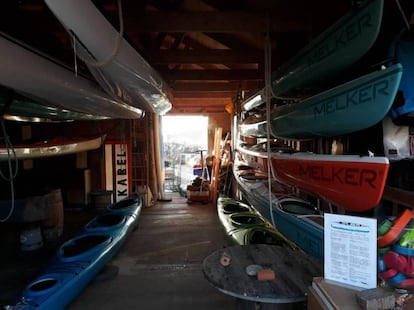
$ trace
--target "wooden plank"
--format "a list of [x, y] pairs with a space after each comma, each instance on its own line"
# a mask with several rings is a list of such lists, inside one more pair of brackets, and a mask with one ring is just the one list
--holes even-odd
[[308, 293], [307, 308], [309, 310], [328, 310], [321, 299], [318, 295], [318, 293], [310, 286], [308, 289], [309, 295]]
[[221, 159], [221, 144], [223, 128], [216, 128], [215, 131], [214, 140], [213, 153], [214, 157], [212, 169], [212, 174], [211, 178], [210, 189], [211, 201], [216, 201], [218, 193], [217, 192], [219, 187], [220, 181], [219, 171]]
[[414, 208], [414, 192], [401, 189], [394, 187], [389, 186], [385, 186], [383, 194], [383, 199], [399, 204], [412, 208]]
[[312, 287], [316, 293], [318, 297], [322, 300], [326, 308], [327, 309], [342, 310], [340, 309], [356, 310], [360, 309], [358, 303], [357, 305], [356, 296], [358, 290], [338, 285], [336, 285], [329, 281], [327, 281], [322, 277], [315, 277], [312, 283]]

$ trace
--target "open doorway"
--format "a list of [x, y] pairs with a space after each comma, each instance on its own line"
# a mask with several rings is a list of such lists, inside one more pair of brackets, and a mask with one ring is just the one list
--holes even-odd
[[165, 182], [164, 187], [165, 191], [177, 191], [184, 195], [187, 187], [195, 177], [204, 171], [200, 170], [200, 165], [203, 165], [203, 156], [207, 156], [208, 142], [208, 117], [204, 116], [162, 116], [162, 125], [163, 147], [162, 153], [164, 165], [165, 177]]

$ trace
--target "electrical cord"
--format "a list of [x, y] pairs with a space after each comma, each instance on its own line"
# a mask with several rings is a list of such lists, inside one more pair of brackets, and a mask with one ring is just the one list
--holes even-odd
[[[6, 222], [10, 218], [14, 211], [15, 207], [15, 201], [14, 180], [17, 175], [18, 169], [18, 162], [16, 154], [14, 149], [7, 134], [3, 117], [0, 121], [1, 125], [1, 128], [7, 150], [8, 164], [8, 170], [9, 176], [7, 177], [1, 170], [0, 173], [1, 178], [2, 178], [10, 183], [11, 201], [11, 206], [9, 211], [5, 218], [0, 218], [0, 222]], [[13, 171], [12, 162], [14, 159], [15, 166]]]
[[[271, 102], [270, 104], [272, 94], [271, 91], [271, 42], [269, 32], [267, 32], [265, 39], [265, 83], [266, 117], [266, 125], [267, 155], [267, 163], [268, 185], [268, 191], [269, 211], [273, 227], [275, 224], [273, 213], [272, 185], [271, 158], [270, 135], [270, 118]], [[269, 22], [269, 16], [268, 19]]]

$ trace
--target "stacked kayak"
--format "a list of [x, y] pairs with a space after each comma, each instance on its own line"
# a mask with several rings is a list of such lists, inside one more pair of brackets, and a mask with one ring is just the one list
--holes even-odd
[[132, 230], [136, 227], [142, 206], [142, 199], [138, 196], [132, 196], [120, 201], [109, 205], [107, 211], [97, 216], [87, 223], [81, 231], [71, 239], [62, 244], [58, 249], [55, 255], [51, 258], [42, 274], [28, 284], [15, 304], [8, 306], [8, 310], [27, 309], [65, 309], [72, 301], [116, 254], [123, 244]]
[[[244, 114], [238, 125], [239, 131], [242, 136], [265, 138], [268, 134], [274, 138], [303, 140], [344, 135], [369, 128], [382, 120], [390, 110], [400, 84], [403, 70], [401, 63], [389, 64], [376, 70], [369, 69], [365, 75], [350, 73], [352, 68], [372, 47], [378, 36], [382, 20], [384, 0], [366, 0], [314, 39], [296, 55], [272, 73], [272, 98], [265, 98], [263, 89], [243, 102]], [[270, 100], [268, 110], [264, 106], [265, 100]]]
[[255, 205], [256, 210], [272, 223], [282, 235], [295, 244], [308, 254], [323, 260], [323, 242], [324, 228], [323, 215], [318, 211], [316, 207], [307, 201], [294, 196], [293, 192], [286, 186], [274, 180], [271, 180], [272, 184], [271, 203], [269, 203], [269, 191], [267, 181], [259, 180], [252, 181], [236, 175], [239, 188], [246, 200]]
[[376, 207], [381, 200], [387, 177], [389, 168], [389, 161], [387, 157], [379, 156], [339, 155], [317, 154], [306, 152], [291, 153], [293, 154], [279, 153], [273, 153], [271, 159], [272, 170], [274, 179], [280, 182], [290, 185], [328, 201], [347, 210], [358, 212], [362, 212], [370, 210]]
[[239, 124], [240, 134], [245, 136], [266, 137], [268, 130], [272, 137], [286, 139], [294, 139], [301, 140], [342, 135], [369, 128], [382, 120], [390, 110], [396, 96], [403, 72], [403, 67], [399, 62], [384, 69], [377, 70], [309, 97], [301, 98], [290, 103], [276, 106], [271, 112], [269, 129], [264, 110], [253, 114], [249, 116]]
[[66, 155], [92, 150], [100, 148], [106, 136], [91, 137], [89, 138], [86, 137], [72, 138], [61, 136], [50, 139], [26, 144], [15, 144], [12, 149], [8, 146], [0, 143], [0, 161], [10, 160], [11, 156], [21, 160], [26, 159], [31, 159]]
[[[80, 0], [65, 1], [48, 0], [44, 2], [68, 32], [74, 35], [78, 47], [77, 52], [86, 62], [87, 67], [101, 87], [109, 94], [128, 103], [132, 107], [159, 114], [166, 114], [172, 107], [170, 90], [167, 84], [156, 70], [128, 43], [99, 10], [92, 1]], [[99, 62], [106, 65], [98, 66], [91, 62]], [[118, 48], [114, 54], [114, 41]]]
[[11, 97], [11, 106], [5, 98], [0, 100], [0, 107], [10, 116], [37, 117], [44, 119], [60, 120], [71, 119], [79, 120], [112, 118], [121, 119], [136, 119], [144, 117], [145, 113], [142, 109], [131, 106], [126, 100], [109, 95], [97, 83], [74, 72], [70, 69], [38, 51], [0, 32], [0, 58], [9, 60], [0, 63], [0, 72], [1, 96]]
[[[239, 189], [244, 199], [254, 206], [257, 211], [262, 215], [284, 236], [300, 248], [306, 253], [319, 259], [323, 259], [323, 249], [324, 225], [323, 216], [315, 205], [306, 200], [299, 198], [294, 188], [278, 181], [273, 178], [265, 179], [246, 177], [248, 169], [242, 165], [238, 165], [236, 161], [233, 167], [233, 173]], [[269, 196], [269, 180], [271, 183], [271, 192]], [[251, 171], [256, 170], [251, 167]]]
[[272, 211], [275, 224], [284, 236], [296, 243], [302, 250], [308, 254], [320, 259], [323, 259], [324, 255], [323, 246], [324, 248], [324, 216], [318, 211], [316, 207], [307, 201], [299, 198], [290, 197], [282, 199], [273, 205]]
[[265, 108], [260, 110], [256, 112], [244, 117], [244, 118], [238, 125], [238, 129], [240, 136], [244, 137], [267, 138], [267, 125], [266, 112]]
[[[294, 56], [272, 73], [272, 83], [271, 81], [272, 92], [276, 98], [297, 98], [298, 94], [305, 95], [310, 92], [314, 92], [315, 87], [340, 74], [363, 57], [370, 49], [377, 39], [381, 25], [383, 13], [384, 0], [367, 0], [362, 2], [360, 6], [356, 6], [336, 22], [316, 37], [306, 46], [302, 49]], [[265, 102], [265, 92], [263, 88], [257, 93], [247, 99], [243, 105], [243, 108], [248, 111], [253, 109], [259, 106]]]
[[272, 85], [273, 93], [277, 96], [288, 97], [292, 92], [297, 93], [318, 83], [324, 82], [328, 79], [339, 74], [364, 56], [373, 45], [378, 36], [382, 20], [384, 0], [365, 0], [360, 7], [353, 9], [315, 38], [306, 46], [286, 63], [272, 73]]
[[276, 229], [272, 225], [269, 221], [260, 214], [254, 207], [237, 200], [224, 196], [220, 196], [217, 201], [218, 216], [231, 244], [236, 245], [261, 244], [269, 244], [287, 247], [295, 250], [298, 249], [296, 245], [289, 240]]
[[[375, 71], [306, 99], [290, 104], [286, 104], [276, 108], [270, 115], [270, 131], [273, 137], [288, 139], [310, 139], [320, 137], [328, 137], [342, 135], [365, 129], [378, 123], [386, 116], [392, 105], [396, 96], [403, 70], [402, 64], [397, 63], [386, 68]], [[258, 128], [266, 129], [263, 125]]]
[[[354, 212], [364, 212], [375, 208], [380, 202], [387, 179], [389, 167], [388, 157], [380, 156], [340, 155], [320, 154], [282, 149], [272, 149], [268, 152], [260, 151], [253, 151], [251, 147], [249, 149], [240, 146], [237, 150], [242, 158], [250, 158], [247, 163], [265, 163], [270, 156], [270, 170], [272, 174], [272, 178], [278, 182], [297, 189], [318, 198], [321, 198], [335, 205]], [[234, 171], [236, 175], [243, 177], [243, 173], [239, 171]], [[234, 169], [239, 167], [235, 164]], [[255, 169], [260, 168], [256, 165]]]

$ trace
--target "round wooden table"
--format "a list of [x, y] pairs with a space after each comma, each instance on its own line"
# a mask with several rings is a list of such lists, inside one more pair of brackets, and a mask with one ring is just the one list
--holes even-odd
[[[292, 309], [292, 305], [306, 301], [308, 288], [312, 283], [313, 277], [323, 276], [323, 266], [321, 261], [309, 256], [301, 251], [296, 251], [280, 246], [261, 244], [255, 244], [251, 245], [241, 245], [233, 246], [221, 249], [214, 252], [205, 258], [203, 262], [203, 272], [205, 277], [213, 287], [226, 294], [237, 298], [238, 309], [256, 309], [260, 303], [259, 309]], [[272, 270], [275, 274], [274, 280], [262, 281], [258, 280], [256, 276], [248, 275], [246, 271], [246, 267], [252, 265], [259, 265], [263, 268]], [[222, 256], [228, 257], [228, 265], [222, 263]]]

